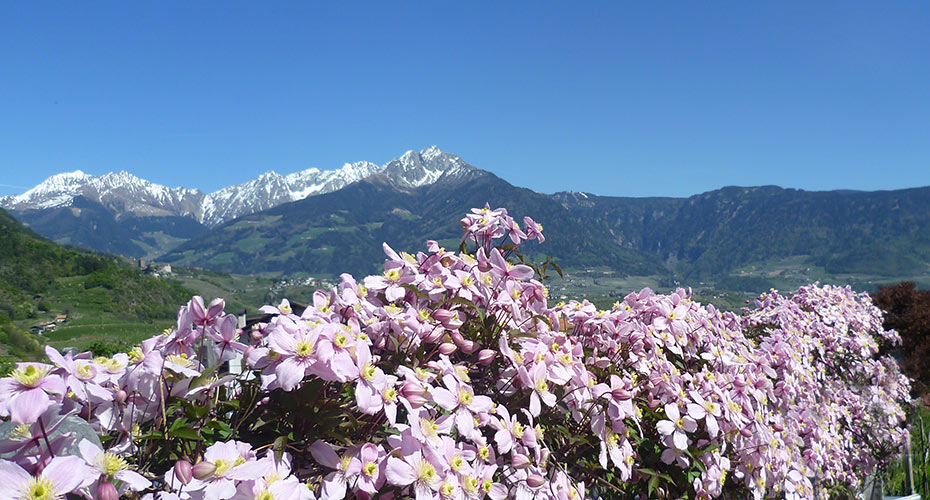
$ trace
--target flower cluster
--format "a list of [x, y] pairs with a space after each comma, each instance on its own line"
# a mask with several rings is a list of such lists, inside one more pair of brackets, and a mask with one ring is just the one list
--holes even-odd
[[757, 498], [815, 498], [838, 486], [850, 487], [898, 448], [908, 384], [892, 359], [879, 357], [879, 342], [894, 342], [895, 333], [882, 331], [880, 312], [864, 297], [845, 288], [809, 286], [790, 297], [768, 292], [743, 317], [694, 302], [684, 289], [663, 296], [646, 289], [603, 311], [584, 301], [549, 306], [544, 267], [528, 265], [517, 251], [526, 240], [543, 241], [542, 226], [526, 216], [522, 229], [504, 209], [474, 209], [461, 220], [465, 235], [456, 253], [430, 240], [425, 253], [398, 253], [386, 245], [384, 273], [359, 280], [345, 274], [333, 289], [317, 291], [307, 306], [287, 302], [261, 308], [267, 319], [244, 330], [218, 299], [208, 304], [196, 296], [180, 310], [176, 327], [146, 341], [128, 353], [102, 358], [47, 349], [50, 363], [23, 363], [0, 383], [0, 414], [8, 431], [0, 446], [0, 497], [45, 500], [71, 495], [112, 500], [120, 497], [181, 500], [297, 500], [412, 496], [419, 500], [581, 499], [590, 495], [713, 498], [729, 493]]

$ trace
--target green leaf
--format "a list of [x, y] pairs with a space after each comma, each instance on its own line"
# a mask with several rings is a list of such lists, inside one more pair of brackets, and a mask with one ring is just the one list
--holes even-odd
[[181, 417], [174, 420], [174, 421], [169, 428], [169, 433], [173, 433], [176, 430], [180, 428], [185, 426], [188, 422], [186, 418]]
[[197, 441], [201, 441], [202, 439], [198, 432], [193, 429], [189, 427], [183, 427], [170, 432], [169, 434], [173, 436], [178, 438]]

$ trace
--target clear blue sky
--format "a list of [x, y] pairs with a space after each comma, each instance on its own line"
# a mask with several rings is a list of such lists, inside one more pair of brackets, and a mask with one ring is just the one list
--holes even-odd
[[287, 173], [311, 167], [331, 169], [359, 159], [383, 163], [407, 150], [436, 145], [512, 182], [539, 191], [580, 190], [622, 196], [689, 195], [729, 185], [777, 185], [807, 189], [889, 189], [930, 185], [930, 3], [926, 2], [581, 2], [223, 2], [4, 2], [0, 8], [0, 185], [0, 194], [20, 193], [53, 173], [78, 169], [94, 174], [123, 169], [162, 184], [211, 190], [253, 178], [267, 169]]

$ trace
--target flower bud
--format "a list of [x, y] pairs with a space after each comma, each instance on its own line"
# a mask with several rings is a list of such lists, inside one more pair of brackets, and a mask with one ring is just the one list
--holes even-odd
[[410, 404], [414, 409], [419, 408], [423, 406], [428, 400], [424, 396], [420, 395], [412, 395], [405, 398]]
[[515, 469], [523, 469], [527, 468], [531, 465], [531, 461], [529, 457], [523, 454], [515, 454], [512, 460], [512, 464]]
[[632, 393], [624, 389], [618, 388], [611, 390], [611, 394], [614, 399], [622, 401], [632, 399]]
[[478, 343], [470, 340], [466, 340], [459, 346], [464, 354], [472, 354], [481, 347]]
[[213, 475], [216, 470], [216, 466], [212, 462], [206, 461], [202, 461], [195, 464], [192, 468], [192, 472], [193, 476], [199, 480], [204, 480], [209, 478]]
[[125, 390], [120, 389], [114, 393], [114, 401], [119, 404], [121, 404], [125, 403], [128, 397], [128, 395]]
[[182, 459], [176, 462], [174, 466], [174, 473], [176, 478], [184, 485], [188, 485], [192, 479], [193, 475], [192, 466], [189, 461]]
[[460, 347], [467, 341], [459, 331], [451, 331], [450, 335], [455, 344]]
[[532, 474], [527, 477], [526, 482], [529, 487], [533, 488], [537, 488], [541, 486], [545, 483], [545, 479], [541, 475], [537, 474]]
[[455, 313], [447, 309], [442, 308], [436, 309], [433, 313], [433, 318], [438, 321], [442, 323], [446, 322], [455, 317]]
[[740, 434], [744, 437], [748, 438], [752, 436], [752, 431], [748, 428], [743, 427], [745, 428], [740, 429]]
[[429, 343], [434, 343], [438, 341], [444, 335], [445, 331], [443, 328], [437, 327], [431, 331], [423, 338], [424, 342]]
[[255, 341], [259, 341], [264, 337], [263, 333], [259, 330], [253, 330], [251, 333], [251, 339]]
[[439, 352], [445, 355], [449, 355], [453, 353], [457, 350], [457, 346], [455, 344], [446, 342], [439, 345]]
[[98, 500], [119, 500], [119, 494], [117, 490], [113, 484], [108, 481], [102, 480], [97, 487], [97, 493], [94, 498]]
[[422, 397], [426, 395], [426, 390], [421, 384], [411, 381], [407, 381], [402, 387], [400, 391], [400, 395], [408, 399], [414, 396], [418, 396]]
[[478, 354], [478, 362], [483, 365], [487, 365], [492, 362], [496, 355], [496, 351], [489, 349], [482, 349]]

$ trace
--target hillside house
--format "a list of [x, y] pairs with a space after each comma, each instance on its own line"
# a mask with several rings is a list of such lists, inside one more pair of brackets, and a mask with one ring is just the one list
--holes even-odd
[[41, 323], [30, 328], [31, 332], [37, 335], [41, 335], [50, 331], [54, 331], [58, 324], [54, 321], [49, 321]]

